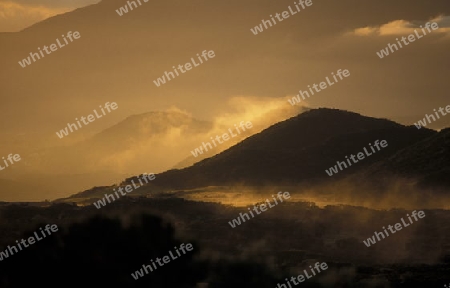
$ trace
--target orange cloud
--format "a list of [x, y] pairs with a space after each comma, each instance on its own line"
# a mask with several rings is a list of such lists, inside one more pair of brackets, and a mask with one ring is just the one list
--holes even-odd
[[401, 35], [409, 34], [413, 33], [415, 29], [420, 29], [421, 24], [422, 26], [429, 22], [435, 22], [439, 25], [439, 29], [436, 30], [436, 32], [446, 33], [450, 33], [450, 16], [439, 16], [435, 18], [428, 21], [422, 21], [412, 22], [404, 20], [397, 20], [384, 24], [380, 26], [370, 27], [366, 27], [358, 28], [349, 33], [350, 35], [363, 36], [371, 36], [373, 35], [378, 36]]

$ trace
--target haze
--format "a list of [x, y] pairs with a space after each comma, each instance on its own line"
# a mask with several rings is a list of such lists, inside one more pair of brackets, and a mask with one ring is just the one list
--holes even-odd
[[[307, 107], [328, 107], [348, 110], [375, 117], [383, 117], [411, 125], [435, 108], [448, 105], [449, 83], [446, 79], [448, 70], [450, 38], [450, 7], [447, 0], [427, 1], [365, 1], [345, 0], [336, 2], [316, 1], [306, 10], [255, 36], [249, 31], [272, 14], [286, 10], [292, 1], [165, 1], [150, 1], [123, 16], [118, 16], [115, 10], [127, 3], [121, 0], [97, 1], [45, 1], [37, 2], [15, 0], [0, 3], [0, 64], [1, 102], [0, 127], [3, 136], [0, 142], [0, 157], [14, 152], [23, 155], [24, 160], [9, 170], [3, 171], [0, 179], [39, 186], [35, 193], [26, 192], [20, 199], [52, 199], [95, 186], [116, 183], [125, 177], [146, 172], [160, 172], [177, 166], [180, 162], [192, 164], [190, 150], [241, 121], [252, 121], [255, 127], [245, 138], [275, 123], [292, 117]], [[292, 107], [286, 100], [338, 69], [347, 69], [352, 73], [349, 78], [308, 99], [305, 105]], [[378, 59], [376, 52], [428, 21], [437, 21], [440, 29], [384, 59]], [[203, 50], [215, 50], [216, 58], [159, 87], [152, 82], [173, 66], [184, 63]], [[54, 133], [108, 101], [118, 103], [118, 110], [61, 139]], [[39, 48], [52, 43], [69, 31], [79, 31], [82, 38], [24, 68], [17, 63]], [[450, 118], [434, 123], [431, 127], [438, 129], [448, 126]], [[231, 141], [213, 153], [221, 151], [236, 143]], [[16, 199], [13, 193], [4, 199]]]

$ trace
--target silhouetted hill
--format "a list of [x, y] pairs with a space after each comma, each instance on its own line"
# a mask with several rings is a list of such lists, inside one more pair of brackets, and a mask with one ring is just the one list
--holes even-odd
[[433, 135], [399, 151], [395, 154], [385, 160], [375, 164], [364, 173], [385, 177], [399, 176], [407, 178], [412, 178], [419, 181], [420, 184], [428, 186], [450, 186], [450, 169], [448, 165], [450, 162], [450, 127]]
[[[377, 119], [341, 110], [320, 108], [309, 111], [287, 120], [276, 124], [217, 155], [199, 162], [192, 166], [181, 170], [172, 170], [159, 174], [153, 184], [164, 187], [178, 189], [220, 185], [244, 184], [248, 185], [277, 184], [295, 184], [303, 182], [314, 183], [321, 182], [342, 177], [395, 154], [402, 149], [437, 133], [432, 130], [407, 127], [385, 119]], [[335, 165], [337, 160], [343, 161], [346, 155], [355, 154], [362, 151], [377, 139], [387, 141], [389, 146], [331, 177], [325, 173], [325, 169]]]

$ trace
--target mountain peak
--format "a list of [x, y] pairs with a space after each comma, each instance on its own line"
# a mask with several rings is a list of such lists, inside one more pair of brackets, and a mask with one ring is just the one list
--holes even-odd
[[386, 140], [389, 144], [389, 148], [366, 159], [337, 175], [334, 179], [342, 177], [364, 168], [377, 161], [383, 160], [404, 148], [437, 133], [432, 130], [407, 127], [386, 119], [372, 118], [355, 113], [336, 109], [320, 108], [311, 110], [276, 124], [248, 138], [234, 146], [210, 158], [201, 161], [188, 168], [164, 172], [156, 177], [155, 184], [175, 188], [188, 188], [215, 185], [227, 185], [231, 183], [258, 184], [294, 184], [302, 182], [329, 181], [330, 177], [326, 175], [325, 170], [347, 155], [358, 153], [369, 144], [376, 140]]

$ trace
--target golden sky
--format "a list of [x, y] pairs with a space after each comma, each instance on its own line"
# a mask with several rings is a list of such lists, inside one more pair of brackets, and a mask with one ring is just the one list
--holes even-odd
[[55, 15], [74, 10], [74, 9], [99, 2], [100, 0], [50, 1], [46, 0], [42, 1], [12, 0], [2, 0], [0, 3], [0, 32], [16, 32], [36, 23]]
[[[257, 35], [250, 30], [274, 13], [285, 11], [294, 0], [163, 0], [151, 0], [121, 17], [116, 12], [127, 0], [80, 0], [76, 1], [36, 0], [0, 0], [0, 32], [14, 32], [0, 34], [0, 108], [0, 132], [0, 156], [18, 152], [25, 159], [15, 167], [16, 171], [51, 173], [90, 173], [97, 168], [99, 173], [132, 173], [155, 172], [170, 168], [190, 155], [190, 150], [239, 121], [252, 121], [255, 127], [262, 128], [295, 115], [287, 100], [314, 83], [319, 83], [337, 69], [349, 69], [351, 76], [301, 103], [311, 107], [326, 107], [348, 110], [369, 116], [408, 120], [410, 125], [435, 108], [448, 105], [450, 49], [450, 7], [448, 0], [389, 0], [364, 1], [356, 0], [325, 1], [313, 0], [313, 5]], [[149, 116], [141, 116], [142, 130], [132, 130], [132, 125], [117, 130], [118, 141], [103, 139], [100, 147], [108, 145], [116, 149], [98, 160], [81, 159], [92, 143], [83, 141], [131, 117], [153, 111], [184, 111], [170, 116], [180, 120], [176, 126], [163, 117], [153, 119]], [[78, 117], [90, 114], [93, 109], [107, 102], [116, 102], [119, 107], [115, 112], [62, 139], [54, 134]], [[436, 21], [441, 28], [381, 60], [376, 53], [400, 36], [409, 34], [428, 21]], [[211, 60], [159, 87], [152, 82], [176, 65], [183, 64], [204, 50], [213, 50], [216, 56]], [[24, 68], [17, 63], [41, 47], [48, 46], [70, 31], [79, 33], [82, 37]], [[197, 120], [207, 121], [214, 127], [209, 131], [187, 129]], [[161, 129], [149, 136], [143, 132], [156, 128]], [[67, 147], [70, 158], [59, 157]], [[119, 149], [116, 143], [131, 145]], [[153, 171], [143, 171], [143, 165]], [[15, 172], [11, 169], [2, 174]]]

